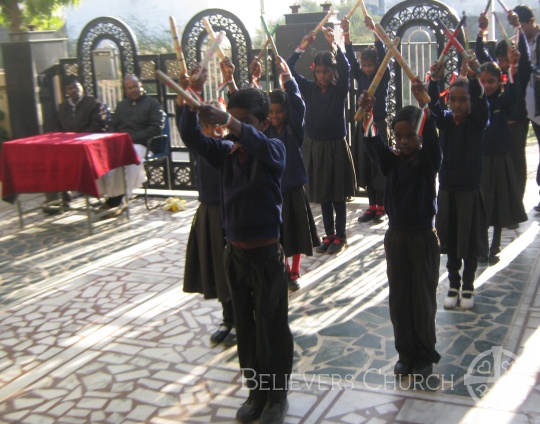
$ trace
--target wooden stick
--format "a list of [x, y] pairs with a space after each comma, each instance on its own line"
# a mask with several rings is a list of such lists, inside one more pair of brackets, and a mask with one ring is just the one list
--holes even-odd
[[278, 53], [277, 48], [274, 41], [271, 33], [268, 28], [264, 18], [262, 15], [260, 17], [263, 27], [271, 44], [274, 52], [275, 56], [278, 56]]
[[495, 12], [493, 12], [493, 15], [498, 26], [505, 40], [508, 47], [510, 48], [513, 46], [511, 41], [507, 34], [505, 29]]
[[346, 18], [349, 20], [353, 15], [360, 4], [363, 3], [362, 0], [358, 0], [355, 4], [346, 15]]
[[[329, 19], [333, 13], [333, 9], [331, 8], [326, 15], [315, 28], [312, 32], [316, 33], [322, 29], [322, 28], [326, 23]], [[307, 47], [307, 43], [305, 42], [303, 42], [299, 47], [303, 49], [304, 49]]]
[[502, 7], [504, 11], [508, 14], [510, 11], [510, 10], [505, 4], [503, 1], [504, 0], [498, 0], [499, 3]]
[[[466, 52], [464, 48], [463, 47], [446, 26], [443, 21], [438, 18], [436, 20], [441, 27], [442, 27], [445, 34], [454, 45], [459, 53], [462, 55], [463, 59], [469, 62], [471, 58], [467, 51]], [[480, 69], [478, 68], [473, 70], [478, 74], [480, 74]]]
[[361, 6], [364, 17], [367, 17], [368, 15], [368, 13], [364, 3], [363, 0], [359, 0], [359, 2]]
[[179, 68], [181, 74], [187, 74], [187, 68], [184, 56], [181, 47], [179, 40], [175, 19], [173, 16], [170, 16], [170, 26], [174, 44], [174, 47], [176, 52], [177, 60]]
[[[389, 48], [377, 71], [367, 91], [367, 96], [373, 96], [379, 84], [387, 69], [388, 64], [393, 56], [393, 53]], [[363, 120], [362, 119], [365, 114], [365, 112], [361, 106], [357, 111], [354, 118], [357, 121]], [[393, 42], [393, 45], [396, 47], [400, 44], [400, 37], [396, 37]]]
[[[394, 45], [386, 33], [383, 27], [379, 24], [375, 24], [376, 32], [386, 45], [388, 49], [392, 51], [392, 53], [396, 60], [410, 80], [413, 81], [417, 79], [417, 77], [407, 63], [399, 51]], [[427, 92], [423, 89], [422, 96], [423, 100], [428, 104], [431, 100]]]
[[492, 2], [492, 0], [488, 0], [488, 2], [485, 9], [484, 8], [483, 15], [486, 15], [488, 12]]
[[261, 60], [265, 50], [269, 44], [270, 42], [270, 37], [268, 37], [260, 52], [256, 58], [256, 60], [260, 61]]
[[181, 96], [189, 105], [195, 108], [201, 107], [201, 103], [190, 95], [188, 92], [183, 89], [168, 76], [163, 72], [159, 70], [155, 71], [156, 76], [161, 82]]
[[198, 80], [203, 69], [208, 68], [208, 64], [213, 56], [217, 52], [221, 42], [225, 36], [225, 31], [220, 31], [214, 40], [211, 44], [206, 51], [203, 59], [200, 63], [200, 71], [193, 74], [192, 77], [194, 80]]
[[447, 55], [449, 51], [453, 44], [452, 39], [455, 39], [458, 35], [466, 21], [466, 17], [464, 15], [454, 30], [452, 34], [452, 38], [449, 38], [449, 39], [446, 44], [437, 61], [439, 67], [443, 64], [445, 56]]
[[[208, 17], [203, 17], [202, 20], [208, 34], [212, 42], [214, 42], [216, 38], [216, 35], [212, 27], [207, 18]], [[225, 56], [226, 56], [221, 46], [219, 46], [217, 51], [217, 55], [219, 56], [222, 61]]]
[[[463, 19], [465, 19], [462, 29], [465, 43], [465, 46], [464, 46], [466, 50], [469, 50], [470, 46], [469, 47], [469, 42], [467, 33], [466, 18], [465, 11], [463, 11]], [[454, 33], [456, 37], [457, 35], [455, 34], [455, 30]]]

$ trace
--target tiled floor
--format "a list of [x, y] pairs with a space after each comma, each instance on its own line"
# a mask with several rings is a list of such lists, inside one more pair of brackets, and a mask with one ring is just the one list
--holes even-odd
[[[239, 373], [236, 349], [210, 345], [208, 337], [220, 321], [220, 304], [182, 291], [185, 246], [197, 201], [189, 197], [186, 212], [146, 211], [141, 199], [133, 201], [130, 222], [124, 217], [99, 223], [93, 236], [88, 235], [84, 218], [73, 215], [45, 219], [39, 212], [27, 218], [27, 226], [20, 231], [14, 208], [3, 205], [0, 209], [0, 423], [64, 423], [190, 423], [233, 422], [235, 413], [247, 395]], [[534, 177], [539, 151], [533, 144], [528, 149], [530, 175], [526, 203], [529, 219], [516, 230], [504, 230], [501, 263], [477, 270], [477, 304], [472, 311], [442, 309], [442, 300], [448, 287], [442, 256], [437, 317], [438, 348], [442, 358], [429, 381], [394, 380], [392, 370], [396, 357], [387, 302], [388, 291], [382, 240], [387, 225], [360, 225], [356, 220], [366, 203], [361, 197], [348, 204], [349, 247], [338, 256], [320, 255], [304, 259], [302, 266], [302, 289], [290, 298], [290, 322], [295, 340], [295, 356], [287, 423], [540, 423], [540, 295], [538, 291], [540, 275], [539, 215], [531, 209], [540, 199]], [[315, 217], [320, 221], [320, 210], [314, 206]]]

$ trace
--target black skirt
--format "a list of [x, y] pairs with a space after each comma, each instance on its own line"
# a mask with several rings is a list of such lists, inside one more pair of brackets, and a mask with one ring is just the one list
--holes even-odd
[[[378, 191], [384, 191], [386, 188], [386, 179], [380, 170], [367, 154], [363, 141], [363, 128], [360, 121], [356, 126], [356, 127], [353, 139], [353, 156], [357, 185], [361, 188], [365, 188], [370, 187]], [[377, 129], [384, 142], [388, 145], [388, 128], [385, 117], [376, 121]]]
[[355, 193], [356, 181], [351, 151], [345, 139], [343, 138], [332, 140], [316, 141], [311, 139], [306, 134], [304, 144], [302, 148], [302, 153], [308, 176], [307, 194], [310, 202], [319, 203], [334, 202], [345, 201], [347, 197], [354, 196]]
[[225, 243], [221, 221], [220, 204], [209, 204], [201, 203], [196, 211], [187, 243], [183, 291], [189, 293], [198, 293], [203, 294], [205, 299], [211, 299], [218, 298], [221, 303], [230, 300], [230, 291], [225, 277], [224, 260], [223, 256]]
[[288, 192], [283, 194], [282, 220], [281, 233], [281, 240], [286, 256], [289, 257], [301, 253], [309, 256], [313, 256], [313, 247], [320, 246], [320, 241], [311, 209], [303, 186], [299, 186]]
[[488, 237], [485, 210], [482, 195], [480, 189], [461, 191], [451, 191], [439, 190], [438, 197], [438, 208], [436, 216], [436, 228], [440, 241], [441, 253], [450, 253], [459, 258], [468, 258], [472, 256], [487, 256], [488, 248]]
[[526, 221], [528, 218], [523, 205], [520, 185], [514, 169], [510, 153], [505, 154], [499, 154], [484, 156], [481, 184], [486, 212], [487, 222], [488, 226], [495, 226], [506, 227], [513, 224]]

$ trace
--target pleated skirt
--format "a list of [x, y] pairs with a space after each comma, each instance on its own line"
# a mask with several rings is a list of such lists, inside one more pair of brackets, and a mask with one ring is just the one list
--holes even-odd
[[485, 210], [481, 191], [476, 189], [463, 191], [453, 191], [439, 190], [438, 197], [438, 208], [436, 216], [436, 229], [440, 240], [441, 252], [445, 254], [450, 253], [459, 258], [467, 258], [475, 256], [487, 256], [488, 248], [488, 237]]
[[[356, 126], [353, 140], [352, 151], [355, 170], [357, 186], [361, 188], [371, 187], [378, 191], [384, 191], [386, 188], [386, 179], [380, 170], [368, 155], [365, 149], [363, 141], [363, 129], [360, 121], [360, 123]], [[376, 121], [377, 128], [381, 137], [386, 144], [388, 144], [388, 128], [385, 118]]]
[[196, 211], [187, 243], [183, 291], [189, 293], [198, 293], [203, 294], [205, 299], [212, 299], [217, 298], [222, 302], [228, 301], [230, 297], [230, 291], [225, 276], [224, 260], [223, 256], [225, 243], [221, 220], [220, 204], [209, 204], [201, 203]]
[[345, 201], [347, 197], [355, 195], [356, 180], [352, 156], [349, 146], [344, 138], [332, 140], [317, 141], [312, 139], [306, 135], [302, 151], [304, 161], [308, 176], [307, 194], [310, 202], [319, 203]]
[[523, 205], [520, 186], [510, 154], [501, 154], [489, 155], [484, 157], [481, 183], [488, 226], [495, 226], [506, 227], [513, 224], [526, 221], [528, 218]]
[[320, 246], [320, 240], [318, 235], [316, 226], [310, 206], [303, 186], [299, 186], [288, 192], [283, 194], [282, 220], [281, 233], [281, 242], [287, 257], [302, 253], [308, 256], [313, 256], [313, 247]]

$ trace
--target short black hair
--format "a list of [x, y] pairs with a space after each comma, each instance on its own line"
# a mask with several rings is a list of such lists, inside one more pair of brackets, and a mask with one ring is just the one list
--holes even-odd
[[77, 76], [75, 75], [69, 75], [64, 78], [64, 87], [68, 87], [67, 86], [75, 83], [79, 83], [80, 85], [80, 82]]
[[450, 83], [449, 89], [451, 89], [455, 87], [464, 88], [467, 90], [469, 85], [468, 82], [468, 80], [460, 79], [456, 79], [451, 85]]
[[376, 64], [380, 63], [379, 62], [379, 59], [377, 51], [374, 45], [370, 45], [361, 52], [361, 58], [365, 61], [371, 61]]
[[315, 55], [313, 63], [314, 66], [318, 66], [323, 65], [329, 67], [336, 68], [337, 66], [337, 62], [334, 56], [331, 52], [327, 51], [322, 51], [324, 52], [319, 52]]
[[528, 22], [532, 19], [534, 18], [534, 14], [532, 10], [529, 6], [525, 5], [517, 5], [513, 10], [518, 16], [520, 22]]
[[482, 72], [487, 72], [494, 76], [498, 78], [500, 78], [502, 74], [502, 71], [498, 64], [497, 64], [493, 62], [486, 62], [481, 65], [480, 70]]
[[409, 105], [404, 107], [397, 112], [392, 120], [391, 125], [392, 129], [394, 129], [395, 124], [401, 121], [405, 121], [409, 123], [415, 128], [418, 122], [421, 117], [422, 113], [421, 109], [413, 105]]
[[507, 57], [508, 46], [506, 40], [501, 40], [496, 44], [495, 51], [495, 55], [497, 58], [503, 56]]
[[243, 88], [230, 95], [228, 105], [228, 109], [236, 108], [249, 109], [257, 119], [262, 122], [268, 117], [269, 111], [269, 99], [265, 92], [257, 88]]

